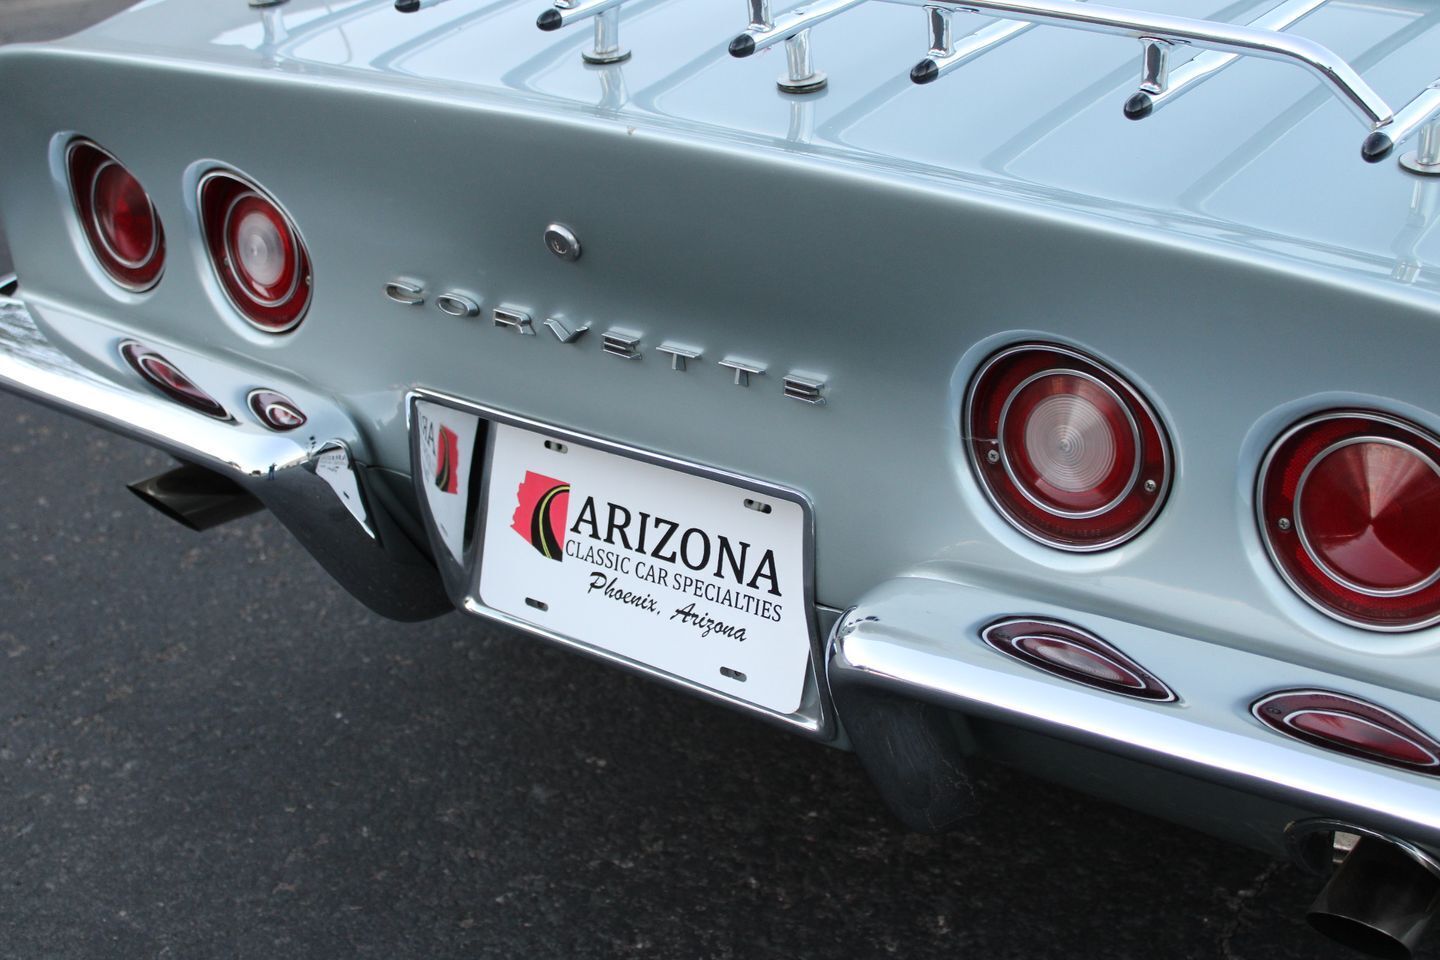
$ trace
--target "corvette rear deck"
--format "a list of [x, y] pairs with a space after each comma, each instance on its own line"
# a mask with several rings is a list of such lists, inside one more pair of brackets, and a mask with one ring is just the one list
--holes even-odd
[[[20, 91], [0, 147], [0, 205], [18, 269], [0, 299], [0, 385], [169, 451], [267, 504], [350, 592], [386, 615], [414, 620], [456, 609], [496, 620], [859, 754], [897, 814], [920, 829], [944, 828], [970, 809], [964, 757], [979, 753], [1327, 870], [1338, 848], [1431, 874], [1440, 837], [1440, 413], [1430, 356], [1440, 353], [1431, 118], [1440, 15], [1423, 3], [1154, 4], [1140, 12], [1058, 0], [928, 5], [834, 2], [789, 12], [647, 0], [613, 1], [401, 4], [155, 0], [59, 44], [0, 49], [0, 87]], [[1414, 933], [1382, 916], [1380, 950]]]

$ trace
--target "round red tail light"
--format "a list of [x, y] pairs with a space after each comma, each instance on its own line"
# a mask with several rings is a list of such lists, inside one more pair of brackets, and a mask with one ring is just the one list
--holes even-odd
[[1410, 630], [1440, 622], [1440, 440], [1404, 420], [1370, 412], [1332, 412], [1308, 419], [1288, 430], [1272, 447], [1261, 469], [1257, 499], [1261, 533], [1276, 569], [1301, 596], [1323, 612], [1350, 624], [1377, 630]]
[[90, 141], [76, 139], [67, 150], [67, 167], [71, 192], [81, 227], [91, 251], [104, 272], [121, 287], [134, 292], [148, 290], [157, 283], [163, 270], [165, 249], [163, 228], [150, 198], [136, 178], [110, 154]]
[[1169, 444], [1160, 423], [1141, 395], [1122, 378], [1077, 351], [1052, 345], [1028, 344], [1006, 349], [990, 358], [974, 377], [969, 390], [965, 418], [969, 456], [980, 484], [995, 507], [1024, 534], [1053, 546], [1072, 551], [1094, 551], [1118, 545], [1136, 535], [1156, 515], [1168, 491], [1170, 478]]
[[281, 333], [293, 329], [303, 318], [310, 302], [312, 277], [309, 255], [292, 220], [269, 195], [252, 183], [228, 172], [212, 172], [202, 180], [200, 188], [200, 211], [207, 248], [218, 279], [232, 304], [251, 324], [268, 333]]

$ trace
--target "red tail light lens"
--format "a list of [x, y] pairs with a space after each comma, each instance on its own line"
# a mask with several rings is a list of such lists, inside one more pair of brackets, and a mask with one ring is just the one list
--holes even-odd
[[200, 189], [200, 209], [206, 244], [219, 281], [234, 306], [253, 326], [270, 333], [288, 332], [301, 322], [310, 303], [312, 277], [309, 255], [291, 219], [268, 194], [250, 182], [230, 173], [214, 172], [203, 178]]
[[1302, 597], [1325, 613], [1353, 625], [1380, 630], [1410, 630], [1440, 622], [1440, 442], [1422, 429], [1399, 419], [1371, 412], [1336, 412], [1317, 416], [1294, 426], [1277, 441], [1262, 466], [1257, 500], [1261, 533], [1277, 570]]
[[1177, 697], [1167, 685], [1113, 646], [1088, 632], [1061, 622], [1041, 619], [1015, 618], [993, 623], [982, 631], [981, 639], [998, 651], [1046, 672], [1072, 681], [1120, 695], [1161, 702], [1175, 701]]
[[80, 224], [93, 254], [104, 272], [121, 287], [136, 292], [148, 290], [157, 283], [163, 270], [165, 251], [163, 228], [149, 196], [134, 176], [110, 154], [90, 141], [78, 140], [70, 144], [67, 154], [67, 167], [71, 192]]
[[1317, 690], [1291, 690], [1268, 695], [1252, 705], [1252, 712], [1260, 721], [1278, 732], [1322, 748], [1406, 769], [1433, 774], [1440, 773], [1440, 743], [1403, 718], [1379, 706], [1349, 695]]
[[1170, 484], [1170, 444], [1156, 416], [1138, 391], [1113, 372], [1074, 350], [1051, 345], [1028, 344], [1009, 348], [989, 359], [975, 376], [969, 389], [965, 418], [970, 459], [980, 483], [995, 507], [1020, 530], [1036, 540], [1070, 551], [1092, 551], [1112, 547], [1135, 536], [1158, 513]]
[[216, 419], [228, 421], [232, 419], [226, 409], [220, 403], [199, 387], [164, 357], [135, 341], [123, 341], [119, 348], [120, 355], [140, 376], [171, 400]]

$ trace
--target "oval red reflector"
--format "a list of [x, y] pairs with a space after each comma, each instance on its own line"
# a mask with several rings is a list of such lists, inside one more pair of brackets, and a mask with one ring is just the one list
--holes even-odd
[[248, 395], [248, 404], [252, 412], [261, 423], [273, 430], [282, 432], [296, 429], [307, 423], [307, 418], [294, 402], [279, 393], [268, 390], [255, 390]]
[[135, 341], [126, 341], [120, 344], [119, 351], [125, 362], [144, 379], [171, 400], [216, 419], [228, 421], [232, 419], [225, 408], [165, 358]]
[[1440, 743], [1403, 718], [1379, 706], [1349, 695], [1317, 690], [1295, 690], [1272, 694], [1253, 704], [1252, 713], [1273, 730], [1319, 747], [1409, 770], [1431, 773], [1440, 772]]
[[1135, 674], [1112, 660], [1069, 640], [1053, 636], [1025, 636], [1016, 639], [1013, 645], [1028, 652], [1062, 670], [1081, 674], [1103, 682], [1135, 689], [1143, 688], [1144, 682]]
[[1127, 696], [1156, 701], [1172, 701], [1178, 698], [1167, 685], [1110, 644], [1080, 628], [1056, 621], [1027, 618], [1012, 618], [992, 624], [981, 631], [981, 637], [988, 645], [1002, 653], [1053, 675], [1092, 687]]

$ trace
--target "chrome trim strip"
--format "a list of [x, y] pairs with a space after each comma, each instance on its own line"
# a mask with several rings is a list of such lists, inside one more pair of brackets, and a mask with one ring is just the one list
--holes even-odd
[[979, 644], [920, 644], [910, 638], [908, 630], [886, 622], [885, 610], [862, 604], [836, 623], [826, 669], [832, 688], [850, 684], [874, 687], [966, 714], [1025, 728], [1324, 815], [1358, 822], [1430, 845], [1440, 846], [1440, 793], [1431, 777], [1327, 751], [1277, 735], [1249, 715], [1249, 700], [1187, 701], [1187, 709], [1111, 695], [1017, 666], [997, 670], [997, 663], [1010, 664]]
[[1336, 573], [1315, 550], [1306, 534], [1303, 514], [1300, 505], [1305, 487], [1313, 471], [1320, 462], [1339, 450], [1361, 443], [1377, 443], [1408, 451], [1429, 466], [1433, 473], [1440, 477], [1440, 465], [1416, 446], [1383, 437], [1362, 435], [1341, 440], [1323, 449], [1307, 463], [1297, 483], [1293, 501], [1292, 520], [1293, 528], [1310, 560], [1331, 579], [1345, 588], [1366, 596], [1381, 598], [1408, 596], [1418, 592], [1440, 580], [1440, 567], [1413, 585], [1383, 590], [1363, 587]]
[[[495, 621], [638, 674], [655, 679], [820, 740], [834, 740], [839, 732], [824, 677], [825, 639], [818, 627], [818, 610], [815, 598], [814, 509], [806, 495], [794, 489], [743, 476], [722, 468], [699, 464], [555, 425], [487, 405], [419, 387], [407, 393], [405, 407], [413, 457], [418, 458], [420, 438], [415, 428], [415, 403], [425, 400], [480, 417], [482, 421], [506, 424], [543, 434], [565, 443], [578, 444], [661, 467], [730, 484], [769, 497], [788, 500], [800, 506], [806, 519], [803, 549], [804, 587], [803, 600], [812, 641], [809, 674], [800, 710], [786, 716], [624, 656], [554, 632], [485, 605], [477, 593], [484, 531], [484, 506], [488, 498], [488, 475], [472, 486], [470, 536], [466, 543], [464, 563], [455, 563], [441, 543], [423, 491], [419, 495], [421, 514], [453, 603], [466, 612]], [[476, 441], [484, 446], [484, 455], [488, 460], [490, 439], [488, 432]], [[411, 468], [416, 484], [424, 483], [423, 471]]]

